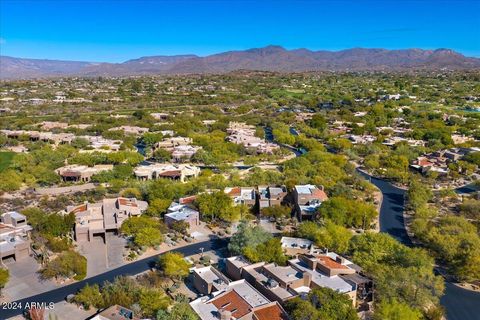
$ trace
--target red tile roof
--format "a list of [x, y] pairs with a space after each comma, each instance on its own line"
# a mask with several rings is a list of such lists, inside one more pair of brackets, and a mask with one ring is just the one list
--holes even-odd
[[74, 213], [74, 214], [88, 210], [87, 209], [87, 204], [83, 204], [81, 205], [80, 205], [76, 207], [72, 210], [71, 209], [70, 213]]
[[253, 319], [256, 320], [286, 320], [289, 318], [288, 317], [284, 310], [276, 303], [269, 306], [264, 307], [260, 307], [256, 310], [254, 310], [253, 315]]
[[324, 201], [328, 200], [328, 197], [326, 193], [322, 190], [318, 189], [314, 189], [313, 194], [312, 194], [315, 198], [321, 200], [319, 201]]
[[319, 263], [328, 268], [329, 269], [349, 269], [348, 267], [341, 264], [337, 262], [331, 258], [326, 256], [319, 256], [318, 259]]
[[118, 198], [118, 203], [121, 205], [135, 207], [137, 207], [137, 204], [133, 201], [129, 199], [123, 198]]
[[232, 197], [236, 196], [240, 196], [241, 194], [241, 188], [239, 187], [233, 187], [235, 188], [231, 188], [231, 189], [227, 194]]
[[244, 316], [250, 312], [251, 306], [235, 291], [233, 290], [219, 296], [211, 301], [218, 310], [223, 309], [231, 312], [233, 317], [237, 319]]
[[194, 196], [184, 197], [179, 199], [179, 203], [181, 204], [185, 204], [192, 203], [195, 201], [196, 197], [196, 195], [192, 195]]

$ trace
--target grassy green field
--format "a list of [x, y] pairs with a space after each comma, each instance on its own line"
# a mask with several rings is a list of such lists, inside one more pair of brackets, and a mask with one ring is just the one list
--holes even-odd
[[0, 172], [4, 171], [10, 164], [15, 154], [14, 152], [0, 152]]

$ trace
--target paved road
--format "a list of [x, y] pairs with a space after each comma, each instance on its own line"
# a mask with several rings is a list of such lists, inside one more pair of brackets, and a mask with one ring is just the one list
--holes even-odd
[[380, 210], [380, 231], [389, 234], [402, 243], [411, 247], [412, 243], [405, 228], [403, 213], [404, 211], [404, 201], [405, 191], [394, 186], [387, 181], [371, 177], [361, 172], [358, 172], [369, 180], [380, 189], [383, 195], [383, 201]]
[[[52, 302], [56, 303], [63, 300], [67, 295], [76, 293], [80, 289], [87, 284], [101, 284], [105, 281], [112, 281], [116, 277], [123, 275], [134, 275], [148, 270], [153, 266], [157, 259], [157, 256], [142, 259], [93, 277], [56, 289], [30, 297], [16, 301], [13, 305], [21, 306], [22, 307], [7, 309], [3, 309], [4, 306], [0, 304], [0, 319], [4, 319], [22, 314], [25, 304], [34, 302], [39, 303], [48, 303]], [[200, 248], [204, 248], [204, 251], [207, 251], [220, 248], [226, 246], [226, 240], [213, 239], [211, 240], [197, 243], [180, 248], [172, 250], [173, 251], [179, 252], [187, 256], [199, 253]]]
[[[379, 179], [371, 178], [371, 182], [379, 188], [383, 194], [383, 201], [380, 214], [380, 232], [386, 232], [404, 244], [411, 247], [412, 243], [405, 229], [403, 216], [404, 206], [404, 197], [405, 191], [394, 186], [386, 181]], [[445, 294], [440, 300], [441, 304], [445, 307], [448, 320], [480, 320], [480, 293], [463, 289], [449, 282], [445, 282]], [[361, 173], [365, 177], [369, 179], [368, 175]]]
[[472, 183], [465, 186], [461, 187], [460, 187], [454, 190], [458, 193], [461, 194], [469, 193], [472, 193], [476, 191], [480, 191], [480, 185], [479, 185]]

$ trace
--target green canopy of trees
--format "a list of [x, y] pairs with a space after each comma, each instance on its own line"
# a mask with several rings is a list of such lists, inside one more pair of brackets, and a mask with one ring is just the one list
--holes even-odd
[[87, 260], [85, 257], [74, 251], [65, 251], [57, 256], [56, 258], [48, 262], [40, 272], [43, 278], [49, 279], [50, 278], [57, 278], [59, 277], [72, 278], [76, 280], [81, 280], [86, 277], [87, 269]]
[[351, 252], [354, 262], [362, 266], [365, 271], [373, 277], [377, 292], [377, 299], [380, 301], [389, 301], [396, 299], [398, 302], [408, 304], [411, 308], [423, 309], [439, 303], [439, 298], [443, 293], [444, 286], [443, 279], [439, 276], [435, 276], [433, 269], [434, 262], [424, 249], [406, 247], [388, 235], [381, 233], [368, 233], [352, 238], [351, 245]]
[[0, 294], [1, 292], [1, 291], [5, 286], [7, 283], [9, 279], [9, 270], [4, 268], [0, 268]]
[[228, 245], [228, 249], [232, 255], [238, 255], [243, 254], [244, 248], [249, 247], [254, 248], [259, 245], [267, 241], [272, 238], [272, 235], [266, 231], [260, 226], [250, 226], [248, 222], [244, 221], [240, 221], [237, 232], [232, 236]]
[[154, 218], [142, 215], [137, 217], [131, 217], [124, 221], [120, 229], [121, 233], [128, 235], [133, 237], [133, 243], [140, 247], [152, 247], [161, 244], [163, 240], [163, 236], [160, 229], [162, 223]]
[[287, 302], [285, 308], [292, 318], [292, 320], [358, 320], [357, 312], [353, 306], [351, 301], [345, 294], [339, 293], [329, 288], [323, 287], [325, 288], [315, 288], [309, 293], [307, 299], [303, 300], [297, 297]]
[[297, 236], [309, 239], [315, 242], [316, 246], [323, 248], [327, 248], [338, 253], [344, 253], [348, 251], [350, 239], [353, 237], [352, 232], [346, 228], [342, 226], [334, 224], [333, 222], [327, 219], [322, 226], [317, 223], [310, 221], [302, 222], [298, 227], [297, 232]]
[[336, 224], [349, 227], [356, 227], [358, 228], [369, 229], [371, 224], [378, 214], [374, 206], [365, 202], [346, 198], [338, 196], [340, 197], [333, 197], [322, 203], [318, 211], [320, 217], [329, 219]]
[[158, 266], [165, 276], [175, 279], [179, 280], [184, 278], [188, 276], [189, 272], [189, 265], [187, 261], [186, 261], [181, 253], [173, 252], [168, 252], [161, 255], [158, 261]]

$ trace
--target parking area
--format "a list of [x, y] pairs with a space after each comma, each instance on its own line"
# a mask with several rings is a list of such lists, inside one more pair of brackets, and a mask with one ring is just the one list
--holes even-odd
[[94, 237], [91, 241], [87, 242], [83, 242], [79, 244], [78, 249], [80, 254], [84, 255], [87, 259], [87, 277], [90, 277], [99, 274], [103, 272], [107, 269], [107, 249], [102, 237]]
[[[80, 307], [75, 304], [71, 303], [67, 303], [65, 300], [54, 305], [53, 309], [47, 311], [44, 319], [59, 319], [57, 320], [66, 319], [85, 319], [89, 318], [96, 313], [95, 308], [91, 308], [90, 310], [85, 310], [81, 307]], [[68, 314], [68, 317], [64, 316]]]
[[4, 298], [6, 301], [10, 301], [20, 299], [57, 288], [54, 282], [49, 280], [41, 280], [37, 272], [41, 267], [33, 257], [28, 256], [17, 261], [10, 259], [3, 262], [9, 270], [10, 274], [10, 278], [7, 284], [3, 290]]
[[125, 251], [126, 253], [125, 247], [127, 244], [127, 240], [114, 234], [107, 233], [106, 237], [107, 263], [107, 268], [112, 269], [120, 266], [125, 263], [124, 256]]

